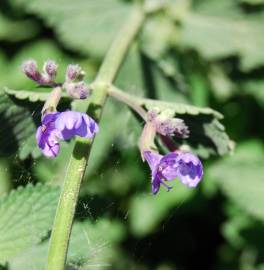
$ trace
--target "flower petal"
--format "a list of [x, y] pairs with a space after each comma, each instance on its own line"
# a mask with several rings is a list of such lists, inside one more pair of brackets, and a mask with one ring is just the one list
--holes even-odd
[[159, 165], [162, 175], [165, 179], [170, 181], [175, 179], [178, 175], [178, 165], [177, 161], [178, 153], [174, 152], [171, 152], [163, 157], [161, 160]]
[[144, 154], [144, 157], [148, 163], [151, 169], [152, 173], [154, 172], [155, 173], [160, 162], [162, 158], [162, 155], [156, 153], [151, 151], [144, 151], [143, 156]]
[[57, 143], [53, 145], [52, 146], [46, 143], [43, 149], [41, 149], [43, 154], [47, 157], [53, 158], [57, 156], [59, 153], [60, 149], [60, 145], [61, 144]]
[[160, 179], [159, 175], [157, 175], [153, 178], [152, 179], [152, 184], [151, 182], [152, 186], [152, 193], [155, 194], [159, 191], [161, 182]]
[[178, 160], [177, 160], [179, 168], [178, 169], [178, 175], [180, 179], [181, 182], [189, 187], [196, 187], [201, 180], [201, 179], [203, 175], [203, 167], [201, 161], [194, 155], [190, 153], [183, 153], [179, 154]]

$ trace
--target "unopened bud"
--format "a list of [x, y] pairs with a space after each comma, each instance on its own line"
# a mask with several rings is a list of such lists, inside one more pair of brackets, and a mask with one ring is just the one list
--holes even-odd
[[55, 61], [51, 60], [47, 60], [44, 64], [43, 69], [45, 73], [47, 73], [51, 79], [53, 81], [57, 73], [57, 70], [58, 66]]
[[76, 65], [71, 64], [69, 65], [68, 66], [66, 72], [66, 81], [80, 81], [84, 78], [85, 74], [85, 73], [78, 64]]
[[89, 87], [86, 83], [82, 81], [83, 82], [73, 83], [64, 83], [64, 87], [66, 90], [69, 96], [76, 99], [85, 99], [89, 96], [90, 92], [90, 88]]
[[148, 121], [152, 123], [155, 128], [157, 132], [164, 136], [173, 136], [175, 135], [182, 138], [187, 138], [189, 135], [189, 130], [188, 128], [182, 119], [177, 118], [173, 118], [173, 116], [172, 112], [168, 110], [160, 113], [158, 109], [153, 109], [148, 112]]
[[35, 60], [29, 59], [31, 60], [26, 60], [22, 65], [22, 70], [26, 75], [29, 78], [39, 83], [41, 80], [41, 75], [38, 70], [37, 64]]

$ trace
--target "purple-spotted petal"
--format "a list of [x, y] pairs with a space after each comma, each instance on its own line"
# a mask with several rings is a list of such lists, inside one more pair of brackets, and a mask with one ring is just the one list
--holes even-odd
[[201, 180], [201, 179], [203, 175], [203, 167], [201, 161], [194, 155], [190, 153], [180, 153], [177, 160], [178, 164], [178, 175], [180, 179], [181, 182], [189, 187], [196, 187]]

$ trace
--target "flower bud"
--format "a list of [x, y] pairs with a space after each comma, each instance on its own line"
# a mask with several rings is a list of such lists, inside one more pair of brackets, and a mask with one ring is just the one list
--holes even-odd
[[37, 64], [35, 60], [29, 59], [31, 60], [26, 60], [22, 65], [22, 70], [25, 75], [29, 78], [37, 82], [38, 84], [41, 80], [41, 75], [38, 70]]
[[72, 64], [68, 65], [66, 72], [66, 80], [67, 82], [72, 81], [81, 81], [84, 77], [85, 73], [81, 68], [79, 65], [75, 65]]
[[152, 123], [158, 133], [164, 136], [173, 136], [175, 135], [182, 138], [187, 138], [189, 135], [189, 130], [182, 119], [177, 118], [173, 118], [174, 114], [172, 110], [165, 110], [161, 112], [160, 113], [159, 109], [155, 108], [155, 109], [149, 111], [148, 114], [148, 121]]
[[51, 81], [53, 81], [54, 80], [57, 73], [57, 70], [58, 66], [55, 61], [51, 60], [47, 60], [44, 64], [43, 69], [45, 73], [49, 76]]
[[69, 96], [76, 99], [85, 99], [89, 96], [90, 92], [90, 88], [89, 87], [86, 83], [82, 81], [83, 82], [73, 83], [64, 83], [64, 87], [66, 90]]

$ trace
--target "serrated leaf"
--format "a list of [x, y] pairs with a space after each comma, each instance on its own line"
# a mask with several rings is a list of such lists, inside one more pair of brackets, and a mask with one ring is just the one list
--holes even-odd
[[47, 235], [47, 233], [51, 228], [55, 212], [59, 193], [59, 189], [55, 187], [40, 185], [35, 186], [31, 185], [27, 185], [26, 187], [21, 187], [16, 190], [11, 192], [10, 194], [0, 198], [0, 213], [1, 217], [0, 224], [0, 263], [4, 263], [11, 258], [26, 248], [34, 244], [38, 243], [41, 239]]
[[[38, 88], [31, 90], [15, 90], [5, 87], [4, 90], [6, 94], [13, 96], [18, 99], [22, 100], [26, 100], [25, 99], [31, 102], [36, 102], [40, 101], [45, 102], [49, 95], [51, 91], [51, 89], [49, 88]], [[64, 91], [62, 94], [62, 98], [69, 98], [69, 97]]]
[[264, 153], [263, 145], [258, 141], [251, 141], [243, 144], [239, 146], [233, 156], [220, 161], [211, 166], [207, 172], [211, 178], [217, 182], [227, 197], [250, 215], [263, 221], [264, 221], [264, 211], [263, 207], [260, 207], [263, 203], [264, 184], [263, 180], [264, 170]]
[[[116, 245], [124, 237], [124, 229], [121, 223], [114, 221], [110, 221], [106, 219], [100, 219], [95, 223], [91, 223], [90, 221], [80, 222], [74, 222], [70, 243], [67, 262], [69, 264], [83, 264], [87, 263], [87, 266], [92, 267], [96, 265], [96, 269], [105, 269], [106, 266], [111, 266], [112, 256]], [[34, 246], [17, 255], [17, 256], [9, 261], [10, 270], [14, 270], [18, 269], [23, 270], [31, 270], [44, 268], [46, 258], [48, 249], [48, 243], [46, 240], [45, 242]]]
[[40, 155], [40, 151], [38, 149], [35, 142], [35, 135], [36, 127], [33, 119], [31, 110], [25, 104], [17, 103], [8, 96], [4, 91], [0, 89], [0, 118], [2, 124], [0, 134], [0, 151], [1, 155], [9, 155], [15, 153], [18, 149], [18, 154], [21, 159], [25, 159], [31, 152], [35, 158]]
[[31, 1], [23, 0], [12, 0], [11, 2], [18, 6], [23, 8], [27, 11], [36, 14], [45, 20], [49, 26], [54, 28], [58, 36], [65, 45], [66, 46], [77, 51], [91, 54], [97, 57], [101, 57], [105, 53], [118, 29], [119, 29], [127, 16], [130, 8], [130, 5], [121, 1], [115, 0], [102, 0], [98, 1], [94, 0], [88, 1], [79, 0], [75, 1], [68, 0], [50, 1], [35, 0]]
[[184, 120], [190, 131], [190, 137], [186, 140], [181, 140], [177, 138], [176, 141], [178, 143], [183, 143], [189, 145], [191, 149], [204, 158], [208, 158], [209, 155], [214, 154], [223, 155], [230, 152], [233, 148], [233, 144], [228, 137], [225, 131], [224, 126], [218, 121], [224, 117], [218, 112], [210, 108], [201, 108], [194, 106], [185, 104], [165, 102], [161, 101], [146, 99], [139, 100], [142, 106], [148, 110], [155, 108], [159, 108], [161, 111], [166, 110], [170, 110], [174, 112], [175, 116], [180, 118]]

